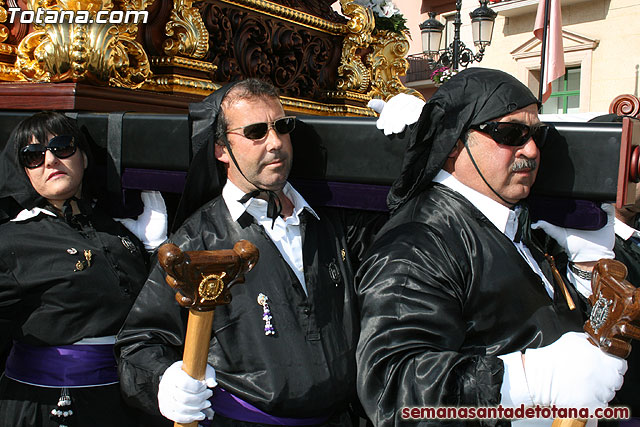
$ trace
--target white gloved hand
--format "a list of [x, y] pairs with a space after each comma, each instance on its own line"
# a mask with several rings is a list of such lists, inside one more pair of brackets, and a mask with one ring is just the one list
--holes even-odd
[[215, 371], [212, 366], [207, 365], [205, 379], [200, 381], [193, 378], [182, 370], [183, 361], [177, 361], [166, 369], [160, 380], [158, 394], [159, 409], [163, 416], [175, 422], [184, 424], [213, 418], [214, 413], [209, 400], [213, 393], [211, 389], [217, 385]]
[[379, 113], [380, 115], [376, 123], [377, 128], [384, 131], [385, 135], [397, 134], [402, 132], [407, 126], [417, 122], [424, 106], [426, 102], [415, 96], [401, 93], [396, 95], [386, 102], [380, 99], [373, 99], [369, 101], [368, 107]]
[[614, 207], [609, 204], [602, 204], [601, 208], [607, 213], [607, 222], [605, 226], [598, 230], [582, 230], [569, 228], [565, 228], [553, 225], [545, 221], [538, 221], [532, 224], [533, 229], [542, 229], [551, 237], [556, 240], [568, 255], [569, 261], [576, 262], [584, 262], [597, 261], [603, 258], [613, 259], [615, 257], [613, 249], [615, 243], [614, 220]]
[[623, 359], [609, 355], [590, 343], [585, 333], [571, 332], [563, 335], [555, 342], [547, 346], [536, 349], [527, 349], [524, 355], [524, 368], [530, 395], [534, 404], [542, 406], [573, 407], [577, 408], [586, 407], [592, 410], [597, 407], [605, 407], [622, 385], [627, 367], [627, 362]]
[[159, 191], [141, 191], [141, 197], [144, 207], [142, 214], [135, 220], [127, 218], [121, 219], [116, 219], [131, 231], [144, 245], [148, 251], [152, 251], [163, 242], [167, 239], [168, 220], [167, 209], [163, 198]]

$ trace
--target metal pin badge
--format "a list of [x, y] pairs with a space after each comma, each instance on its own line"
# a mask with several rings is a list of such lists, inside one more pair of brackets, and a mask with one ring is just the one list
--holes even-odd
[[265, 323], [264, 331], [265, 335], [275, 335], [275, 329], [271, 322], [272, 317], [268, 303], [268, 298], [264, 293], [260, 293], [257, 298], [258, 304], [262, 306], [263, 310], [263, 315], [262, 317]]
[[327, 264], [330, 279], [332, 280], [336, 287], [340, 284], [342, 280], [342, 276], [340, 272], [340, 270], [334, 258], [328, 265]]
[[128, 249], [131, 253], [135, 254], [138, 250], [136, 246], [130, 238], [126, 236], [120, 236], [123, 246]]
[[87, 267], [89, 267], [91, 266], [92, 254], [91, 250], [84, 250], [84, 255], [87, 263]]

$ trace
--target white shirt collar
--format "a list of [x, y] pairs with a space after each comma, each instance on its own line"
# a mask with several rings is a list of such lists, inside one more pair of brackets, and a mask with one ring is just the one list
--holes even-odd
[[[470, 202], [484, 215], [504, 234], [512, 240], [513, 240], [517, 231], [518, 221], [517, 212], [501, 204], [469, 187], [462, 183], [453, 176], [444, 170], [440, 170], [438, 174], [434, 177], [433, 181], [444, 185], [460, 194]], [[515, 210], [519, 210], [518, 206]]]
[[37, 216], [41, 213], [43, 213], [51, 216], [56, 217], [57, 215], [48, 210], [36, 207], [30, 210], [25, 209], [19, 212], [17, 216], [10, 221], [15, 222], [19, 222], [28, 220]]
[[614, 228], [615, 234], [625, 240], [627, 240], [632, 237], [640, 238], [640, 232], [632, 227], [626, 224], [617, 218], [614, 218]]
[[[222, 196], [229, 210], [231, 217], [235, 222], [246, 211], [257, 219], [266, 218], [267, 210], [267, 201], [262, 199], [253, 198], [244, 203], [237, 202], [246, 194], [228, 179], [222, 191]], [[287, 182], [283, 189], [284, 194], [290, 199], [294, 206], [294, 212], [298, 215], [305, 209], [318, 219], [320, 219], [316, 212], [312, 209], [303, 197]]]

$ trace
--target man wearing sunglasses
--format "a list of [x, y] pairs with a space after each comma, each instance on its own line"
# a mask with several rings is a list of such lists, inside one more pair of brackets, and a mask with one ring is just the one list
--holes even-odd
[[194, 155], [178, 215], [179, 226], [170, 239], [184, 251], [228, 249], [241, 239], [250, 241], [259, 248], [260, 260], [242, 283], [232, 289], [232, 303], [216, 309], [205, 381], [194, 380], [181, 370], [186, 312], [175, 303], [173, 290], [167, 286], [161, 266], [155, 266], [118, 338], [115, 350], [119, 356], [123, 391], [131, 403], [153, 414], [159, 412], [173, 421], [185, 423], [212, 417], [213, 426], [304, 425], [351, 426], [349, 405], [357, 401], [355, 390], [355, 352], [358, 320], [354, 306], [352, 246], [364, 240], [353, 239], [347, 228], [346, 213], [312, 208], [287, 181], [292, 162], [291, 132], [296, 120], [285, 113], [273, 86], [253, 78], [226, 85], [200, 103], [190, 105]]
[[[392, 215], [365, 256], [355, 279], [361, 315], [361, 333], [357, 349], [358, 393], [369, 419], [377, 426], [432, 424], [434, 420], [412, 418], [411, 408], [436, 407], [559, 407], [592, 408], [606, 406], [622, 383], [627, 362], [602, 352], [588, 341], [582, 330], [586, 297], [590, 291], [589, 281], [578, 276], [588, 274], [589, 261], [613, 257], [610, 246], [587, 242], [567, 245], [567, 255], [557, 254], [556, 261], [546, 257], [542, 246], [532, 239], [525, 208], [520, 202], [527, 197], [535, 181], [546, 131], [537, 114], [539, 104], [527, 87], [511, 76], [498, 70], [474, 68], [460, 72], [441, 87], [424, 106], [410, 136], [402, 171], [387, 197]], [[391, 100], [382, 112], [378, 125], [387, 133], [410, 115]], [[509, 420], [476, 420], [479, 425], [509, 424]], [[574, 260], [577, 273], [565, 270], [567, 256]], [[542, 227], [558, 234], [564, 230], [546, 224]], [[596, 233], [612, 234], [611, 226]]]

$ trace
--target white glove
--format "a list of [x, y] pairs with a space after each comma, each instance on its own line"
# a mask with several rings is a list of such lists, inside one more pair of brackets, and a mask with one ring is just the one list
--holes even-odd
[[217, 385], [215, 371], [212, 366], [207, 365], [205, 379], [200, 381], [193, 378], [182, 370], [183, 361], [177, 361], [166, 369], [160, 380], [158, 394], [159, 409], [163, 416], [175, 422], [186, 424], [196, 421], [213, 418], [214, 413], [209, 400], [213, 393], [211, 389]]
[[536, 349], [527, 349], [524, 356], [524, 368], [530, 395], [534, 404], [547, 407], [554, 404], [558, 407], [572, 407], [577, 408], [586, 407], [592, 410], [597, 407], [605, 407], [622, 385], [627, 367], [627, 362], [623, 359], [609, 355], [590, 343], [584, 333], [570, 332], [563, 335], [555, 342], [547, 346]]
[[615, 257], [613, 249], [615, 243], [614, 220], [614, 207], [609, 204], [602, 204], [601, 207], [607, 214], [607, 222], [605, 226], [598, 230], [581, 230], [569, 228], [564, 228], [553, 225], [545, 221], [538, 221], [532, 224], [533, 229], [541, 228], [551, 237], [556, 240], [568, 255], [569, 261], [576, 262], [584, 262], [597, 261], [603, 258], [613, 259]]
[[417, 97], [403, 93], [401, 93], [391, 98], [388, 102], [378, 99], [371, 99], [367, 105], [380, 115], [376, 123], [377, 128], [384, 131], [385, 135], [397, 134], [402, 132], [407, 126], [417, 122], [424, 106], [425, 102]]
[[138, 237], [148, 251], [152, 251], [167, 239], [168, 218], [166, 206], [161, 194], [159, 191], [141, 191], [141, 197], [144, 207], [142, 214], [135, 220], [127, 218], [117, 220]]

